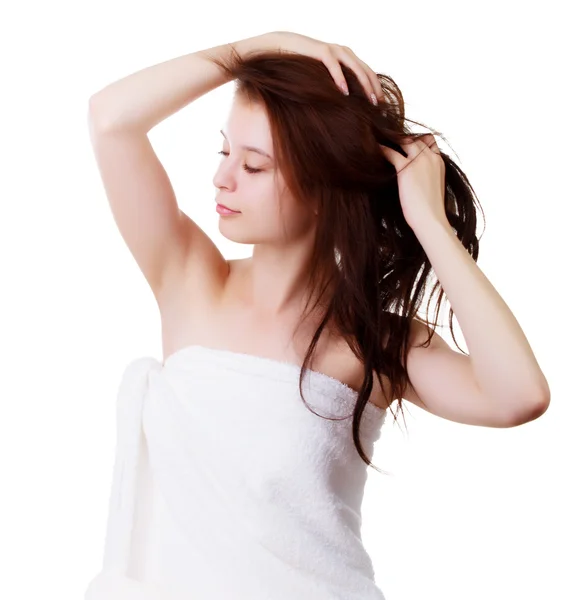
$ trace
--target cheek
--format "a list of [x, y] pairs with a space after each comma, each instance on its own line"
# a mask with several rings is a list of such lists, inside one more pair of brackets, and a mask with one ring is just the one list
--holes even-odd
[[297, 237], [303, 235], [312, 228], [315, 222], [315, 216], [307, 211], [305, 207], [293, 202], [283, 203], [281, 216], [278, 220], [282, 221], [281, 228], [291, 237]]

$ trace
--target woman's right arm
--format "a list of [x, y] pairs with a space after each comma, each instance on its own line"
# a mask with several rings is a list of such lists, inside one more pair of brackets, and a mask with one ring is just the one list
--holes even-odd
[[201, 96], [228, 81], [223, 71], [207, 57], [211, 56], [227, 58], [231, 56], [232, 47], [243, 57], [258, 50], [286, 50], [311, 56], [325, 62], [338, 86], [344, 81], [339, 61], [351, 66], [367, 90], [382, 89], [374, 73], [348, 49], [289, 32], [272, 32], [186, 55], [146, 68], [111, 84], [92, 96], [89, 102], [89, 130], [94, 153], [106, 194], [118, 229], [154, 293], [159, 305], [171, 303], [176, 295], [180, 297], [187, 270], [197, 282], [202, 300], [218, 293], [228, 274], [228, 264], [208, 235], [179, 207], [173, 187], [149, 140], [148, 132], [159, 123]]
[[[167, 173], [153, 149], [148, 133], [154, 126], [204, 94], [226, 82], [225, 75], [206, 55], [230, 56], [231, 45], [227, 44], [179, 57], [139, 71], [109, 85], [91, 97], [89, 104], [88, 123], [92, 147], [103, 185], [118, 230], [150, 286], [161, 309], [182, 294], [187, 271], [198, 281], [200, 300], [204, 301], [219, 291], [228, 273], [228, 264], [212, 240], [179, 206], [176, 195]], [[246, 52], [266, 47], [266, 34], [231, 44], [242, 57]], [[214, 207], [213, 198], [206, 200]]]
[[204, 56], [209, 54], [225, 57], [229, 56], [233, 46], [240, 55], [266, 46], [267, 33], [259, 36], [244, 39], [231, 44], [226, 44], [188, 54], [148, 67], [114, 82], [92, 96], [89, 101], [89, 117], [91, 126], [100, 130], [120, 130], [146, 133], [161, 122], [203, 95], [229, 81], [222, 70]]

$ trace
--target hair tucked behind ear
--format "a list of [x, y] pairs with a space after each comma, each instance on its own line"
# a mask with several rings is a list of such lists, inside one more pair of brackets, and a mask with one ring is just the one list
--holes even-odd
[[[406, 118], [403, 97], [396, 83], [388, 75], [378, 74], [386, 99], [379, 99], [378, 106], [371, 104], [355, 73], [341, 64], [350, 92], [349, 96], [342, 95], [324, 64], [310, 57], [283, 51], [258, 51], [243, 58], [233, 50], [233, 54], [226, 60], [209, 57], [236, 82], [236, 96], [265, 107], [271, 128], [276, 164], [294, 197], [317, 211], [316, 237], [309, 276], [309, 298], [300, 323], [319, 307], [324, 315], [311, 342], [300, 372], [300, 394], [305, 404], [302, 383], [320, 337], [327, 323], [334, 323], [337, 331], [364, 365], [365, 375], [353, 412], [352, 431], [355, 446], [363, 461], [377, 470], [363, 450], [360, 438], [360, 421], [373, 387], [373, 373], [386, 375], [391, 384], [391, 391], [381, 385], [389, 410], [394, 399], [402, 413], [403, 394], [410, 380], [405, 367], [412, 322], [417, 316], [432, 269], [424, 249], [402, 214], [395, 169], [378, 148], [378, 142], [407, 156], [399, 146], [407, 138], [420, 138], [424, 133], [413, 134], [406, 123], [422, 124]], [[445, 206], [447, 218], [458, 238], [476, 262], [480, 245], [476, 235], [477, 198], [466, 176], [447, 154], [440, 152], [445, 164]], [[429, 299], [439, 290], [436, 313], [440, 310], [444, 292], [437, 278]], [[321, 303], [324, 292], [334, 290], [331, 302], [326, 306]], [[449, 325], [454, 341], [453, 310], [449, 309]], [[436, 136], [444, 137], [441, 133], [428, 128]], [[435, 331], [431, 329], [426, 345]]]

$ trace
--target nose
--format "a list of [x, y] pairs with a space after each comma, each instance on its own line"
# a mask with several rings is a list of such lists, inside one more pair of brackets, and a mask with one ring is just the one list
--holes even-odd
[[225, 189], [233, 192], [236, 188], [236, 178], [234, 174], [233, 168], [229, 166], [225, 160], [219, 165], [213, 179], [213, 184], [216, 188], [220, 190]]

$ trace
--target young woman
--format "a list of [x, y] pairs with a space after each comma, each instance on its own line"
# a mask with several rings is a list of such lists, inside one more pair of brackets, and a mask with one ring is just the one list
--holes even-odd
[[[289, 32], [274, 32], [187, 55], [143, 70], [108, 86], [90, 99], [90, 123], [93, 148], [116, 224], [157, 299], [162, 322], [163, 364], [149, 357], [133, 362], [125, 373], [118, 399], [118, 442], [103, 569], [90, 585], [85, 599], [250, 598], [364, 600], [383, 599], [360, 534], [362, 498], [371, 455], [387, 411], [405, 399], [443, 418], [474, 425], [509, 428], [539, 417], [551, 398], [547, 382], [516, 319], [477, 266], [476, 198], [466, 176], [437, 145], [433, 135], [413, 134], [407, 127], [401, 90], [389, 76], [376, 74], [348, 48]], [[220, 232], [231, 241], [254, 246], [251, 258], [226, 260], [202, 229], [180, 210], [171, 184], [146, 135], [156, 125], [202, 95], [233, 79], [237, 83], [233, 104], [221, 136], [223, 157], [214, 178]], [[442, 294], [446, 293], [472, 354], [455, 351], [417, 315], [432, 270]]]

